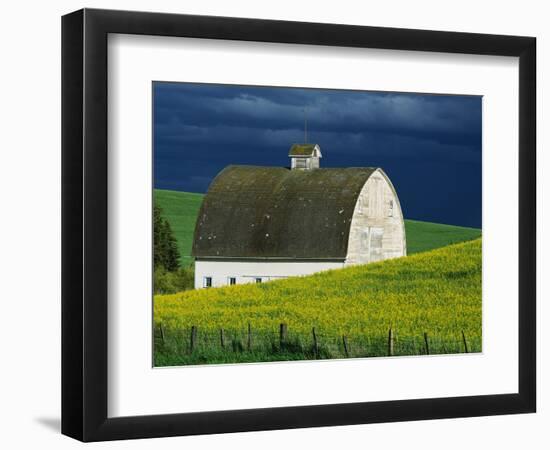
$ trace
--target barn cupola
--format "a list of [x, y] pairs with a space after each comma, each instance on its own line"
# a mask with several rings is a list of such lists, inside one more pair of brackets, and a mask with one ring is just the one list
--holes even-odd
[[291, 159], [291, 169], [310, 170], [319, 168], [320, 164], [319, 161], [322, 156], [319, 145], [315, 144], [293, 144], [289, 152], [289, 156]]

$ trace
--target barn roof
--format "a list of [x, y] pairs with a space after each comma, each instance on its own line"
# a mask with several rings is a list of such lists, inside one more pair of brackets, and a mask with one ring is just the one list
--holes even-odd
[[316, 144], [293, 144], [289, 151], [289, 157], [304, 156], [314, 156], [315, 151], [316, 149], [320, 152], [319, 146]]
[[204, 199], [196, 223], [192, 253], [195, 257], [334, 259], [342, 259], [346, 257], [351, 220], [357, 199], [364, 184], [376, 168], [330, 168], [307, 171], [298, 171], [280, 167], [263, 167], [230, 165], [220, 172], [212, 182]]

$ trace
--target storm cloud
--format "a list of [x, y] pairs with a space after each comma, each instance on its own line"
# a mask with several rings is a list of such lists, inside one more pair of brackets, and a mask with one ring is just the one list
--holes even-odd
[[406, 218], [477, 227], [481, 226], [481, 97], [337, 90], [156, 82], [153, 86], [154, 122], [154, 164], [155, 188], [205, 193], [214, 176], [228, 164], [288, 166], [288, 150], [291, 144], [304, 141], [304, 108], [307, 112], [308, 141], [319, 144], [323, 152], [322, 167], [381, 166], [389, 175], [397, 190]]

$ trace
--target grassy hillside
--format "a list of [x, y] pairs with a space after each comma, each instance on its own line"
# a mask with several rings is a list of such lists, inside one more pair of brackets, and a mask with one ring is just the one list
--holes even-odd
[[187, 265], [193, 260], [190, 256], [196, 219], [202, 202], [203, 195], [201, 194], [155, 189], [154, 194], [155, 200], [162, 209], [162, 214], [169, 222], [177, 240], [181, 258], [180, 262], [183, 267]]
[[407, 244], [407, 250], [409, 255], [438, 248], [452, 244], [471, 240], [479, 238], [482, 234], [480, 229], [434, 223], [412, 220], [405, 220]]
[[[319, 358], [381, 356], [386, 354], [389, 327], [395, 335], [395, 355], [465, 352], [463, 331], [468, 351], [481, 352], [481, 239], [471, 241], [401, 258], [271, 282], [183, 292], [177, 294], [154, 297], [155, 343], [155, 362], [157, 366], [191, 364]], [[278, 333], [281, 322], [288, 325], [288, 340], [280, 342]], [[192, 325], [198, 328], [194, 352], [190, 348], [189, 337]], [[315, 326], [318, 345], [315, 350], [312, 330]], [[221, 328], [225, 338], [225, 346], [221, 345]]]
[[[162, 210], [164, 215], [170, 223], [175, 234], [182, 259], [181, 260], [183, 267], [192, 261], [190, 254], [196, 218], [203, 198], [203, 194], [190, 193], [165, 190], [155, 190], [155, 198]], [[482, 231], [478, 229], [410, 220], [405, 220], [407, 239], [407, 247], [409, 255], [480, 237]]]

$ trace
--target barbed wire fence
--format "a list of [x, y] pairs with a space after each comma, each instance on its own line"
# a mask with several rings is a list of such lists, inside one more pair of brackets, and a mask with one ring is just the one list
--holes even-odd
[[206, 330], [197, 325], [186, 328], [167, 328], [161, 323], [155, 326], [154, 340], [156, 350], [183, 355], [189, 355], [212, 352], [223, 353], [255, 353], [262, 354], [301, 355], [301, 359], [322, 359], [442, 354], [472, 353], [481, 351], [481, 337], [468, 337], [462, 329], [454, 339], [447, 337], [443, 338], [434, 333], [420, 330], [415, 336], [400, 336], [398, 330], [391, 328], [383, 335], [354, 335], [326, 333], [312, 326], [309, 336], [302, 332], [293, 332], [286, 323], [281, 323], [278, 328], [270, 331], [254, 329], [250, 323], [242, 330], [227, 330], [223, 328], [216, 330]]

